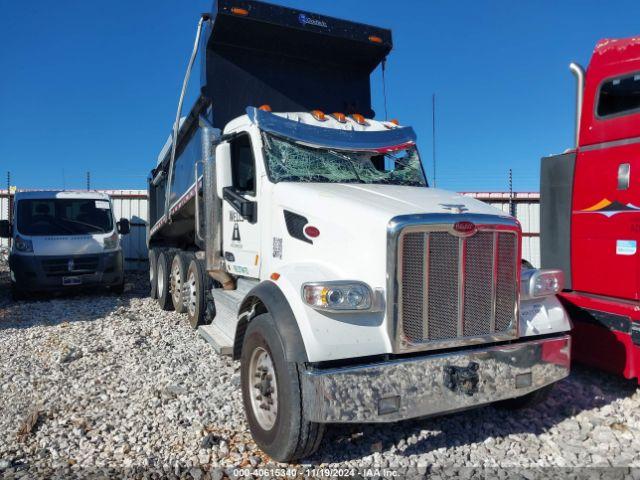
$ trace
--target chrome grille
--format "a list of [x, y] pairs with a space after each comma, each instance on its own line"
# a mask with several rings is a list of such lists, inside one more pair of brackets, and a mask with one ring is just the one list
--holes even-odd
[[422, 230], [418, 227], [401, 234], [399, 243], [398, 298], [399, 332], [405, 345], [420, 345], [424, 348], [432, 348], [504, 338], [515, 337], [517, 330], [517, 271], [519, 251], [518, 234], [513, 230], [494, 230], [482, 228], [472, 236], [463, 238], [452, 234], [448, 228], [444, 231]]

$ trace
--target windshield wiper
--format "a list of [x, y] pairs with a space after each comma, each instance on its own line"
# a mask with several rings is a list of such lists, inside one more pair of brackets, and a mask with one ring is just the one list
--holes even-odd
[[346, 160], [353, 171], [357, 179], [360, 183], [364, 183], [360, 176], [358, 174], [357, 170], [354, 165], [353, 161], [354, 160], [349, 157], [334, 150], [326, 150], [330, 153], [344, 160]]

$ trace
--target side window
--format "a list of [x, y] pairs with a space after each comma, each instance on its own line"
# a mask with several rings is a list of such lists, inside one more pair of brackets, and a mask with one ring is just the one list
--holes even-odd
[[601, 118], [605, 117], [614, 116], [640, 111], [640, 73], [636, 73], [631, 75], [605, 80], [600, 86], [597, 108], [597, 116]]
[[233, 187], [239, 192], [255, 194], [255, 186], [255, 163], [250, 139], [248, 135], [243, 135], [232, 141], [231, 152], [232, 174]]

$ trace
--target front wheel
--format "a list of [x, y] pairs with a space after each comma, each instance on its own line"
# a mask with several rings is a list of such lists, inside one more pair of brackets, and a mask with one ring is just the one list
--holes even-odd
[[250, 322], [243, 343], [241, 361], [241, 381], [244, 406], [250, 430], [257, 445], [276, 461], [285, 462], [307, 457], [317, 450], [324, 432], [324, 425], [305, 421], [302, 410], [302, 400], [298, 364], [286, 361], [283, 344], [270, 314], [261, 314]]
[[186, 305], [187, 313], [190, 325], [195, 329], [206, 323], [206, 297], [209, 284], [207, 275], [201, 262], [194, 257], [189, 264], [186, 279]]

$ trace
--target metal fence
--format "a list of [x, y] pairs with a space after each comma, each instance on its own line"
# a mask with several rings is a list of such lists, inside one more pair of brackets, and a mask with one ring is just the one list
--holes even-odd
[[[106, 190], [102, 192], [109, 194], [112, 199], [116, 218], [128, 218], [131, 224], [131, 233], [122, 239], [127, 270], [146, 270], [147, 264], [146, 226], [148, 222], [147, 201], [147, 192], [143, 190]], [[523, 258], [527, 259], [535, 266], [540, 266], [540, 243], [539, 226], [540, 222], [538, 193], [515, 193], [511, 200], [509, 192], [464, 192], [464, 195], [474, 197], [508, 213], [512, 203], [517, 217], [521, 223], [524, 235], [523, 242]], [[0, 219], [7, 219], [9, 197], [6, 190], [0, 190]], [[2, 239], [0, 246], [6, 247], [8, 244], [6, 239]]]

